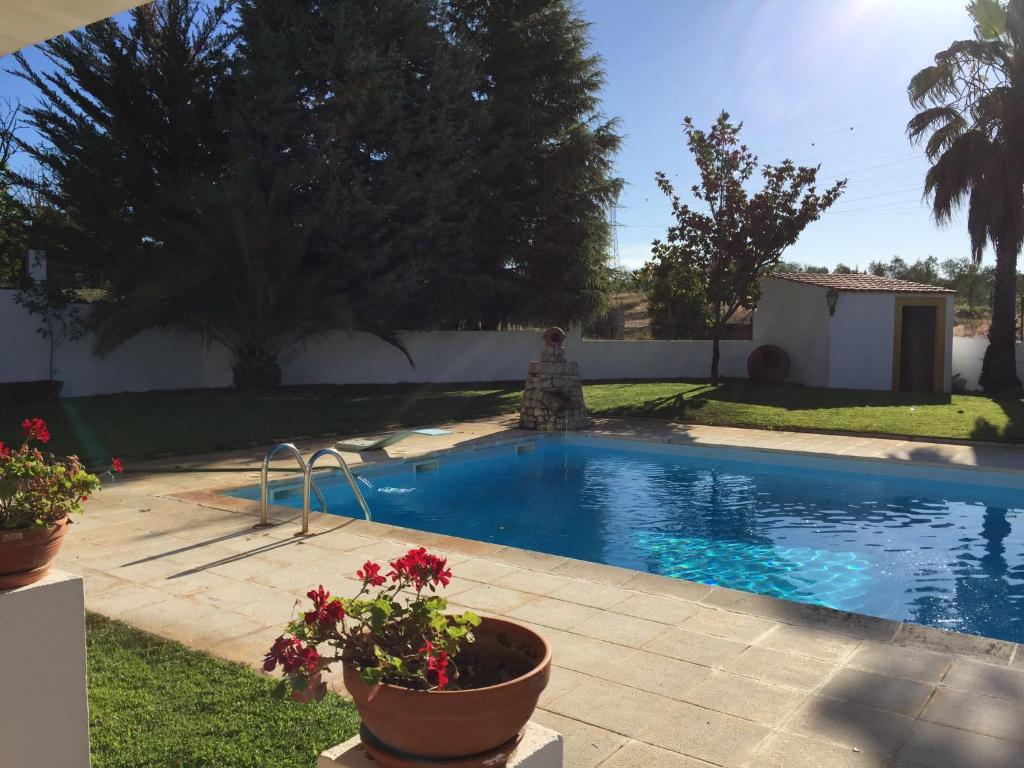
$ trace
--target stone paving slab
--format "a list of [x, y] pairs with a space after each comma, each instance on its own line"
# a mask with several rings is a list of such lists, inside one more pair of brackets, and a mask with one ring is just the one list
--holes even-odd
[[[555, 671], [535, 720], [565, 735], [566, 765], [571, 768], [811, 766], [921, 768], [1022, 766], [1019, 730], [1024, 704], [1024, 655], [1015, 644], [845, 613], [608, 566], [335, 516], [312, 514], [310, 537], [297, 537], [297, 511], [273, 506], [274, 527], [254, 530], [259, 505], [221, 495], [220, 490], [257, 480], [260, 456], [249, 450], [202, 459], [165, 460], [104, 489], [66, 539], [59, 566], [84, 575], [87, 608], [255, 669], [306, 589], [321, 583], [340, 593], [356, 585], [354, 570], [366, 559], [391, 558], [410, 545], [424, 545], [445, 553], [453, 567], [452, 604], [523, 621], [543, 632], [554, 645]], [[647, 423], [599, 423], [599, 433], [723, 445], [893, 458], [1004, 470], [1024, 468], [1024, 453], [1008, 449], [800, 435]], [[505, 419], [454, 426], [451, 437], [417, 437], [388, 450], [391, 459], [522, 436]], [[181, 463], [224, 471], [167, 474], [160, 471]], [[328, 682], [342, 692], [339, 673]]]

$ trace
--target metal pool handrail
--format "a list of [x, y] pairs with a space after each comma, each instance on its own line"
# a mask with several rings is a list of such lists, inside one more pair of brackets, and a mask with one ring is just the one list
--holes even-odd
[[[372, 521], [370, 510], [342, 454], [334, 448], [325, 448], [317, 451], [311, 456], [304, 470], [302, 529], [303, 534], [308, 533], [310, 505], [310, 489], [315, 487], [312, 482], [312, 472], [317, 461], [325, 456], [331, 456], [335, 458], [354, 494], [362, 510], [367, 521]], [[323, 510], [326, 512], [326, 505]]]
[[[305, 477], [307, 465], [300, 452], [293, 443], [280, 443], [273, 446], [266, 454], [263, 461], [261, 470], [260, 497], [261, 506], [259, 527], [266, 527], [268, 523], [268, 511], [269, 495], [268, 484], [269, 466], [274, 456], [281, 450], [286, 450], [294, 456]], [[326, 513], [328, 509], [327, 503], [318, 487], [314, 486], [314, 490], [321, 506], [322, 511]], [[304, 490], [308, 507], [308, 490]]]

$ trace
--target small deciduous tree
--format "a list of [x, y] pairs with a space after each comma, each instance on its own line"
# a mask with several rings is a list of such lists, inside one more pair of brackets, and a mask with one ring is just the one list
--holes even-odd
[[58, 348], [65, 342], [80, 339], [85, 333], [83, 318], [79, 309], [74, 302], [75, 296], [68, 290], [49, 280], [29, 280], [14, 296], [14, 301], [41, 322], [36, 332], [49, 344], [48, 365], [48, 379], [53, 380], [57, 372], [55, 365], [55, 355]]
[[[742, 124], [731, 122], [729, 114], [722, 111], [709, 132], [698, 129], [689, 116], [683, 122], [688, 145], [698, 167], [701, 181], [690, 189], [693, 196], [706, 210], [701, 212], [681, 200], [665, 172], [656, 173], [658, 185], [671, 202], [675, 224], [669, 228], [665, 240], [655, 240], [650, 268], [657, 278], [690, 290], [693, 302], [700, 302], [706, 310], [713, 345], [710, 378], [715, 385], [719, 380], [720, 340], [724, 324], [741, 308], [754, 308], [760, 296], [760, 279], [778, 264], [785, 249], [796, 242], [803, 230], [835, 203], [845, 187], [845, 179], [819, 192], [817, 185], [818, 168], [797, 166], [788, 159], [776, 165], [762, 165], [739, 137]], [[752, 194], [747, 187], [760, 167], [764, 187]]]

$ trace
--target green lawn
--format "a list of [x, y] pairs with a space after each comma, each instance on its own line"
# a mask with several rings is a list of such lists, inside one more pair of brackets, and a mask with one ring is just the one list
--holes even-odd
[[[361, 434], [410, 425], [426, 426], [515, 412], [520, 404], [521, 382], [502, 384], [285, 387], [270, 391], [208, 390], [142, 393], [67, 399], [46, 403], [0, 405], [0, 441], [18, 442], [21, 418], [34, 415], [47, 419], [55, 436], [50, 446], [57, 452], [70, 451], [101, 462], [112, 454], [136, 460], [167, 454], [187, 454], [250, 446], [267, 446], [276, 440], [328, 434]], [[1024, 441], [1024, 402], [1019, 398], [994, 399], [970, 395], [938, 396], [817, 389], [793, 385], [759, 386], [732, 380], [716, 388], [699, 382], [600, 383], [584, 387], [589, 408], [597, 416], [629, 416], [711, 424], [765, 428], [855, 432], [940, 438]]]
[[337, 433], [355, 435], [401, 426], [419, 426], [479, 418], [517, 410], [522, 385], [426, 385], [284, 387], [268, 391], [242, 391], [223, 389], [153, 392], [63, 399], [41, 403], [0, 403], [0, 439], [9, 443], [20, 441], [20, 423], [25, 416], [45, 418], [54, 436], [49, 446], [56, 452], [77, 452], [81, 457], [102, 461], [113, 455], [137, 460], [168, 454], [189, 454], [252, 446], [267, 446], [276, 440]]
[[320, 752], [355, 735], [359, 719], [351, 703], [333, 694], [315, 706], [270, 698], [273, 681], [252, 671], [135, 630], [123, 624], [92, 614], [87, 617], [89, 705], [93, 768], [312, 768]]
[[972, 440], [1024, 441], [1024, 401], [1020, 397], [997, 399], [973, 395], [941, 395], [820, 389], [791, 385], [755, 385], [745, 381], [731, 381], [716, 387], [696, 382], [614, 383], [587, 385], [585, 395], [589, 408], [596, 414], [610, 416], [631, 416], [730, 426], [747, 426], [765, 429], [796, 429], [816, 431], [835, 431]]

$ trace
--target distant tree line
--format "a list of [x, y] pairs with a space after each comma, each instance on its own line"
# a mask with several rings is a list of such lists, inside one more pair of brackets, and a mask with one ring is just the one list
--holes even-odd
[[[38, 199], [27, 240], [50, 253], [70, 280], [102, 291], [89, 320], [105, 353], [147, 327], [181, 329], [221, 342], [233, 352], [236, 385], [263, 386], [280, 382], [279, 355], [290, 345], [334, 329], [365, 330], [401, 346], [399, 328], [487, 329], [587, 319], [602, 310], [608, 288], [609, 209], [622, 187], [611, 166], [620, 141], [614, 121], [602, 116], [598, 96], [604, 77], [599, 58], [589, 53], [588, 29], [570, 0], [341, 0], [317, 3], [295, 0], [161, 0], [133, 11], [125, 24], [104, 20], [40, 46], [52, 68], [39, 69], [19, 55], [13, 72], [35, 88], [39, 100], [23, 109], [24, 121], [39, 139], [19, 143], [39, 172], [0, 176]], [[0, 220], [6, 215], [0, 186]]]

